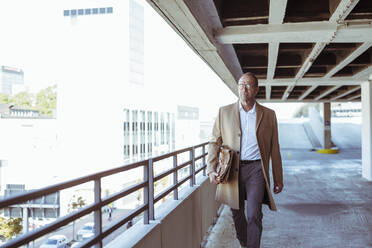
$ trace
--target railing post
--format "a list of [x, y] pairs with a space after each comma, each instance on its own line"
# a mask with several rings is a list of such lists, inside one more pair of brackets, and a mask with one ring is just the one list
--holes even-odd
[[191, 178], [190, 183], [190, 187], [193, 187], [195, 184], [195, 151], [194, 146], [193, 146], [190, 152], [190, 159], [192, 162], [190, 168], [190, 173], [192, 177]]
[[[95, 235], [101, 235], [102, 231], [102, 215], [101, 206], [100, 208], [94, 211], [94, 219]], [[95, 180], [94, 181], [94, 203], [97, 204], [101, 202], [101, 179], [99, 178]], [[102, 247], [102, 240], [100, 239], [98, 243], [95, 246], [95, 247], [100, 248]]]
[[[178, 170], [177, 170], [173, 172], [173, 183], [175, 186], [178, 182]], [[174, 200], [178, 200], [178, 187], [176, 187], [173, 192], [173, 196]], [[173, 168], [176, 168], [177, 166], [177, 154], [173, 156]]]
[[[205, 164], [206, 166], [206, 159], [204, 155], [202, 159], [202, 164], [204, 168], [203, 171], [203, 176], [206, 176], [206, 169]], [[205, 149], [206, 151], [205, 146], [206, 145], [203, 145], [202, 148], [202, 154], [205, 155]]]
[[154, 175], [153, 168], [153, 162], [151, 157], [149, 160], [148, 172], [149, 174], [148, 182], [149, 181], [148, 188], [149, 186], [149, 218], [150, 220], [154, 220], [154, 184], [153, 179]]
[[149, 175], [149, 168], [148, 170], [149, 165], [148, 163], [144, 165], [143, 178], [144, 182], [146, 182], [146, 185], [143, 189], [144, 205], [147, 205], [147, 210], [144, 211], [144, 224], [149, 224]]

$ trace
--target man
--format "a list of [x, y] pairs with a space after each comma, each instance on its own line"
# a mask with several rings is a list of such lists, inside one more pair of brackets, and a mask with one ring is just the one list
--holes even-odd
[[[283, 187], [282, 168], [281, 158], [278, 140], [278, 133], [276, 116], [274, 111], [261, 105], [255, 101], [255, 97], [259, 90], [258, 81], [253, 73], [244, 73], [238, 82], [239, 100], [240, 101], [220, 108], [218, 115], [215, 121], [210, 142], [208, 148], [207, 170], [211, 183], [217, 184], [216, 195], [216, 200], [222, 203], [229, 205], [231, 209], [238, 239], [242, 247], [259, 248], [260, 244], [262, 232], [262, 204], [267, 204], [272, 211], [276, 211], [275, 203], [270, 190], [269, 162], [271, 157], [272, 170], [274, 183], [274, 193], [277, 194], [281, 192]], [[218, 162], [218, 153], [221, 145], [227, 146], [233, 150], [233, 156], [232, 167], [230, 171], [229, 180], [223, 184], [218, 184], [216, 180], [217, 173], [216, 169]]]

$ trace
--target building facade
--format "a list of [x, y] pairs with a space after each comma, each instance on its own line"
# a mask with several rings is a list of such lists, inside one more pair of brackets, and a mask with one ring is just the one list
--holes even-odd
[[24, 83], [24, 74], [23, 70], [17, 68], [6, 66], [1, 66], [0, 71], [0, 93], [2, 93], [6, 94], [10, 96], [13, 95], [13, 87], [15, 87], [18, 85], [23, 85]]

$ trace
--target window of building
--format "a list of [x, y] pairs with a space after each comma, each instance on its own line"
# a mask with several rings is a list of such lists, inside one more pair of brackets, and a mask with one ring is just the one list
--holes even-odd
[[64, 10], [64, 16], [70, 16], [70, 10]]
[[92, 11], [93, 14], [98, 14], [98, 8], [93, 8]]
[[78, 15], [83, 15], [84, 14], [84, 10], [82, 9], [78, 9]]

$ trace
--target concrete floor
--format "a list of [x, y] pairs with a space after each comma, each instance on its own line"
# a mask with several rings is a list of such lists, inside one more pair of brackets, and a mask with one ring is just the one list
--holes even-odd
[[[261, 248], [273, 248], [323, 248], [346, 247], [361, 248], [372, 247], [372, 183], [361, 178], [361, 165], [360, 150], [352, 150], [342, 151], [338, 154], [332, 155], [319, 154], [310, 150], [282, 150], [284, 179], [284, 190], [278, 195], [274, 195], [278, 210], [277, 212], [270, 211], [266, 205], [263, 206], [263, 232], [261, 242]], [[229, 208], [225, 207], [209, 236], [206, 247], [210, 248], [227, 247], [239, 247], [239, 243], [235, 238], [235, 232]]]

